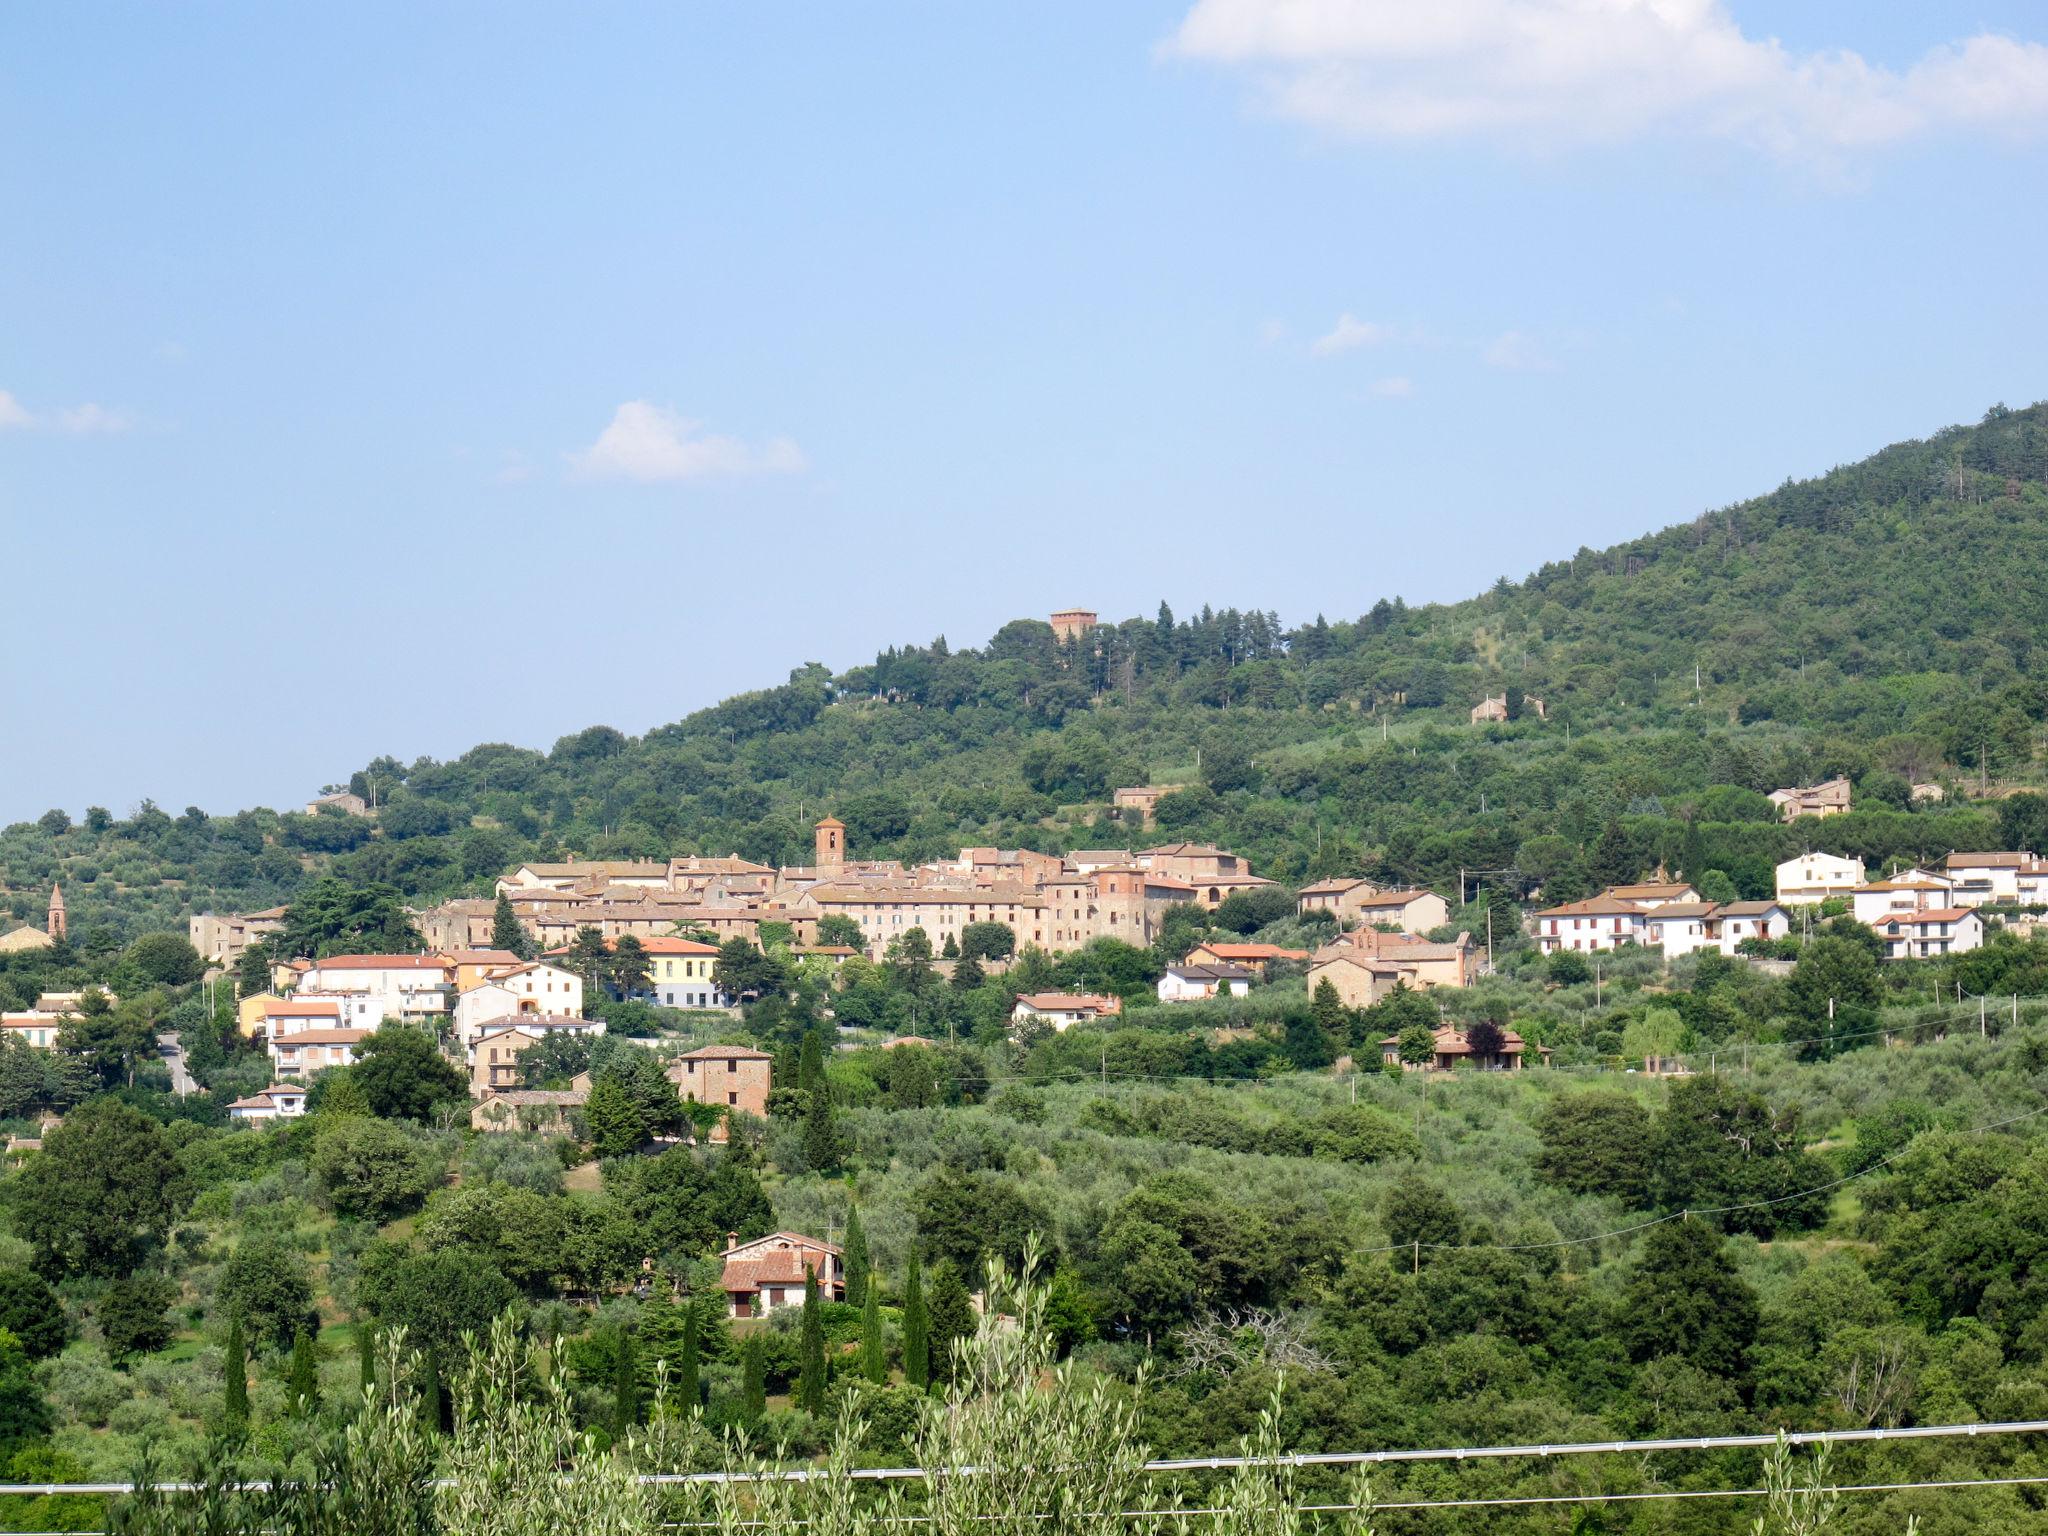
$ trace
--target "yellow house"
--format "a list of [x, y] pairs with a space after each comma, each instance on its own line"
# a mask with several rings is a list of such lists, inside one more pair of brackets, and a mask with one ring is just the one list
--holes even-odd
[[677, 937], [653, 936], [641, 941], [649, 957], [651, 987], [657, 1000], [664, 1006], [684, 1008], [714, 1008], [728, 1005], [713, 983], [713, 970], [718, 954], [717, 946]]
[[242, 998], [237, 1005], [237, 1031], [245, 1038], [254, 1038], [258, 1033], [267, 1007], [282, 1000], [276, 992], [268, 991]]

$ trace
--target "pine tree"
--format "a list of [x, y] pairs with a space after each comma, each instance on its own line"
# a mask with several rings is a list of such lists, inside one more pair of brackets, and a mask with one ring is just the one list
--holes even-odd
[[929, 1326], [918, 1259], [914, 1250], [909, 1259], [904, 1290], [902, 1318], [902, 1351], [905, 1376], [910, 1385], [922, 1389], [930, 1384]]
[[950, 985], [957, 992], [965, 992], [977, 989], [986, 982], [986, 973], [978, 958], [968, 955], [958, 961], [952, 974]]
[[975, 1326], [975, 1313], [965, 1280], [952, 1264], [944, 1263], [934, 1268], [929, 1301], [927, 1305], [931, 1375], [942, 1384], [953, 1380], [955, 1343], [971, 1335]]
[[887, 1360], [879, 1302], [879, 1287], [869, 1286], [863, 1308], [860, 1353], [861, 1374], [869, 1381], [878, 1385], [886, 1383], [888, 1371]]
[[857, 1306], [865, 1304], [869, 1290], [871, 1262], [866, 1238], [856, 1208], [849, 1210], [847, 1230], [843, 1247], [844, 1282], [846, 1301]]
[[799, 1348], [799, 1378], [795, 1405], [813, 1415], [822, 1416], [825, 1408], [825, 1378], [826, 1368], [821, 1297], [815, 1271], [807, 1269]]
[[317, 1114], [324, 1120], [369, 1117], [371, 1109], [366, 1091], [352, 1069], [343, 1067], [322, 1073], [319, 1085], [322, 1090]]
[[742, 1345], [741, 1358], [742, 1388], [742, 1409], [745, 1419], [751, 1423], [758, 1422], [765, 1412], [765, 1357], [764, 1340], [757, 1329], [748, 1333]]
[[229, 1436], [238, 1436], [247, 1430], [250, 1413], [247, 1373], [247, 1354], [242, 1323], [238, 1315], [231, 1323], [226, 1343], [224, 1366], [226, 1381], [224, 1404], [224, 1423]]
[[319, 1392], [317, 1366], [313, 1339], [309, 1332], [302, 1328], [296, 1334], [290, 1357], [287, 1380], [287, 1409], [294, 1417], [307, 1418], [316, 1413], [319, 1405]]
[[491, 943], [491, 948], [511, 953], [522, 959], [532, 959], [533, 951], [531, 940], [517, 918], [506, 893], [499, 892], [494, 912]]
[[617, 1332], [613, 1377], [613, 1412], [612, 1433], [614, 1441], [622, 1441], [638, 1422], [640, 1414], [640, 1398], [635, 1346], [633, 1334], [622, 1328]]
[[677, 1370], [676, 1395], [685, 1412], [696, 1412], [700, 1403], [700, 1313], [698, 1303], [692, 1301], [685, 1304], [684, 1328]]

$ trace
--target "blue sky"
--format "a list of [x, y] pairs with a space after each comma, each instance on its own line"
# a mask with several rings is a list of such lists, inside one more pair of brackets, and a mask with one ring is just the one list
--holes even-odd
[[1594, 16], [1564, 0], [1149, 0], [1024, 6], [13, 6], [0, 21], [0, 528], [8, 555], [0, 822], [63, 806], [292, 804], [376, 754], [449, 756], [487, 739], [539, 745], [595, 721], [637, 732], [815, 659], [841, 668], [894, 641], [980, 642], [1005, 619], [1078, 603], [1115, 615], [1212, 603], [1353, 616], [1384, 595], [1443, 600], [1982, 412], [2047, 396], [2048, 298], [2039, 279], [2048, 148], [2048, 28], [2034, 6], [1609, 0]]

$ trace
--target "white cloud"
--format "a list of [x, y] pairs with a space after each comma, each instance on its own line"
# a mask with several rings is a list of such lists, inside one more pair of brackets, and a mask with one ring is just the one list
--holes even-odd
[[10, 391], [0, 390], [0, 430], [49, 431], [72, 435], [95, 435], [127, 431], [133, 423], [127, 416], [91, 402], [50, 412], [36, 412], [28, 409]]
[[1953, 129], [2027, 135], [2048, 128], [2048, 46], [1986, 32], [1934, 49], [1901, 71], [1879, 66], [1844, 48], [1802, 53], [1744, 33], [1720, 0], [1262, 0], [1198, 0], [1163, 49], [1173, 55], [1254, 70], [1263, 101], [1277, 113], [1347, 136], [1375, 140], [1484, 138], [1524, 145], [1618, 140], [1654, 133], [1733, 140], [1788, 158], [1820, 159]]
[[682, 481], [718, 476], [800, 472], [807, 463], [794, 441], [781, 436], [753, 446], [735, 438], [704, 433], [702, 423], [642, 399], [620, 404], [612, 420], [590, 448], [570, 456], [576, 472], [594, 478], [622, 478], [647, 483]]
[[1537, 339], [1522, 331], [1510, 330], [1498, 336], [1481, 350], [1481, 355], [1487, 366], [1507, 371], [1536, 372], [1555, 372], [1560, 366], [1545, 350]]
[[1375, 380], [1370, 388], [1373, 395], [1380, 398], [1407, 398], [1415, 392], [1412, 380], [1406, 376], [1391, 376]]
[[1259, 337], [1261, 344], [1269, 347], [1278, 345], [1289, 337], [1290, 330], [1286, 322], [1277, 318], [1269, 318], [1262, 323], [1259, 329]]
[[1390, 328], [1371, 321], [1360, 321], [1347, 311], [1340, 316], [1332, 329], [1312, 342], [1311, 351], [1315, 356], [1329, 356], [1363, 347], [1380, 345], [1392, 339], [1394, 334]]

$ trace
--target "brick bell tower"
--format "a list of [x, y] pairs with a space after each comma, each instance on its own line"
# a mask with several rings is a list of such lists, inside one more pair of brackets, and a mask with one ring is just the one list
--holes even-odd
[[837, 873], [843, 868], [845, 861], [845, 825], [836, 818], [828, 817], [815, 824], [815, 864], [821, 872]]
[[67, 922], [66, 911], [60, 885], [53, 883], [46, 919], [46, 930], [52, 941], [63, 941], [67, 935]]

